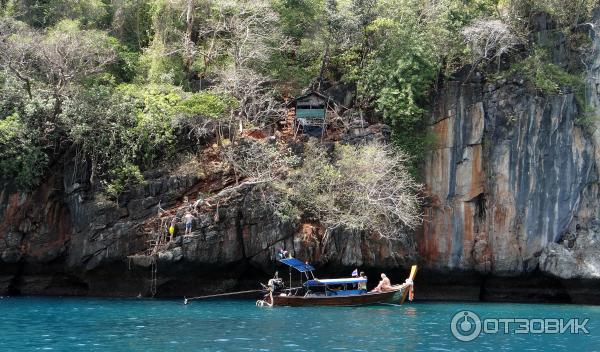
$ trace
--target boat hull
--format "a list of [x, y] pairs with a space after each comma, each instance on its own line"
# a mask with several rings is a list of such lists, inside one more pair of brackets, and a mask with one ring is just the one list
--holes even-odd
[[396, 290], [378, 293], [371, 292], [359, 295], [335, 296], [309, 296], [305, 297], [301, 296], [287, 296], [273, 295], [273, 306], [290, 306], [294, 307], [303, 306], [357, 306], [378, 304], [385, 303], [392, 303], [401, 304], [405, 297], [406, 288]]

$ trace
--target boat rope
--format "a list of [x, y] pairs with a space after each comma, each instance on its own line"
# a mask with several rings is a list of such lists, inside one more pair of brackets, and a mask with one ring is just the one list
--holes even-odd
[[260, 289], [258, 290], [253, 290], [241, 291], [225, 293], [209, 295], [187, 298], [184, 297], [184, 304], [187, 304], [189, 301], [197, 299], [203, 299], [219, 297], [236, 295], [249, 293], [264, 292], [264, 290]]

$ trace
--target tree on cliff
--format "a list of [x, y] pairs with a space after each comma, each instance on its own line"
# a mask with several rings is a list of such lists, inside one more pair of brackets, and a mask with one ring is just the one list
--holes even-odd
[[252, 183], [261, 183], [272, 182], [278, 179], [284, 178], [289, 170], [297, 163], [297, 158], [292, 155], [277, 148], [277, 146], [251, 139], [241, 139], [232, 144], [224, 147], [222, 153], [222, 157], [232, 168], [236, 178], [236, 184], [243, 178]]
[[289, 39], [284, 36], [278, 24], [278, 17], [267, 0], [256, 0], [249, 2], [243, 2], [232, 0], [218, 1], [217, 14], [208, 24], [208, 28], [217, 32], [221, 43], [221, 55], [226, 52], [232, 63], [217, 70], [221, 89], [230, 92], [240, 103], [237, 113], [239, 117], [248, 123], [255, 125], [263, 123], [268, 123], [284, 116], [283, 102], [277, 98], [273, 79], [265, 72], [264, 67], [268, 65], [272, 56], [288, 47]]
[[89, 78], [89, 76], [103, 72], [116, 58], [116, 54], [108, 37], [104, 32], [93, 30], [81, 30], [77, 22], [66, 20], [59, 23], [51, 29], [45, 32], [41, 32], [31, 29], [23, 23], [9, 19], [0, 20], [0, 49], [7, 54], [0, 57], [0, 64], [22, 81], [29, 98], [33, 98], [33, 84], [36, 80], [42, 94], [48, 87], [51, 91], [51, 97], [54, 101], [54, 119], [58, 116], [62, 103], [68, 94], [67, 90], [75, 81], [79, 81]]
[[402, 150], [377, 142], [372, 142], [362, 145], [336, 145], [333, 154], [329, 155], [324, 149], [313, 141], [306, 146], [302, 167], [292, 173], [290, 186], [296, 188], [294, 199], [302, 209], [324, 223], [330, 229], [341, 228], [374, 232], [385, 238], [400, 238], [405, 228], [413, 229], [421, 223], [420, 200], [418, 194], [422, 186], [410, 175], [408, 157]]
[[523, 42], [521, 38], [514, 33], [507, 24], [499, 20], [493, 19], [481, 19], [475, 21], [473, 24], [463, 29], [462, 33], [471, 51], [473, 58], [471, 72], [473, 72], [482, 61], [492, 61], [497, 58], [499, 69], [500, 58], [511, 51], [519, 44]]
[[223, 159], [233, 168], [237, 180], [245, 179], [243, 185], [256, 185], [255, 190], [260, 191], [266, 204], [272, 207], [275, 212], [284, 217], [311, 218], [324, 224], [328, 230], [342, 228], [376, 233], [385, 238], [397, 238], [402, 236], [404, 228], [413, 229], [421, 223], [420, 202], [419, 194], [421, 187], [409, 173], [408, 156], [402, 151], [389, 145], [373, 142], [355, 146], [336, 144], [331, 152], [314, 140], [306, 144], [301, 163], [289, 150], [252, 139], [240, 139], [235, 144], [224, 147]]

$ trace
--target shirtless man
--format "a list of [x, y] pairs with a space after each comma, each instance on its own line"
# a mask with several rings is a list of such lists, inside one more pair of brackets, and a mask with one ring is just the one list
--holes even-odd
[[192, 228], [193, 219], [195, 219], [195, 217], [189, 211], [185, 214], [184, 218], [185, 222], [185, 235], [191, 234]]
[[379, 283], [377, 287], [376, 287], [370, 292], [385, 292], [393, 289], [393, 287], [391, 285], [390, 281], [384, 273], [381, 274], [381, 279], [382, 279]]

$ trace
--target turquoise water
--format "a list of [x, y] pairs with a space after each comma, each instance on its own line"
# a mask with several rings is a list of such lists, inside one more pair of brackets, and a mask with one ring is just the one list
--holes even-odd
[[[342, 350], [353, 351], [402, 350], [413, 351], [508, 350], [531, 351], [568, 350], [577, 352], [600, 350], [600, 307], [567, 305], [501, 304], [477, 303], [412, 303], [401, 306], [380, 306], [349, 308], [257, 308], [251, 300], [194, 301], [186, 306], [181, 301], [159, 300], [69, 298], [4, 298], [0, 299], [0, 351], [264, 351], [303, 351]], [[449, 325], [454, 314], [465, 309], [474, 312], [482, 318], [571, 318], [590, 319], [586, 326], [590, 334], [538, 334], [524, 335], [498, 333], [481, 335], [471, 342], [462, 342], [453, 337]]]

